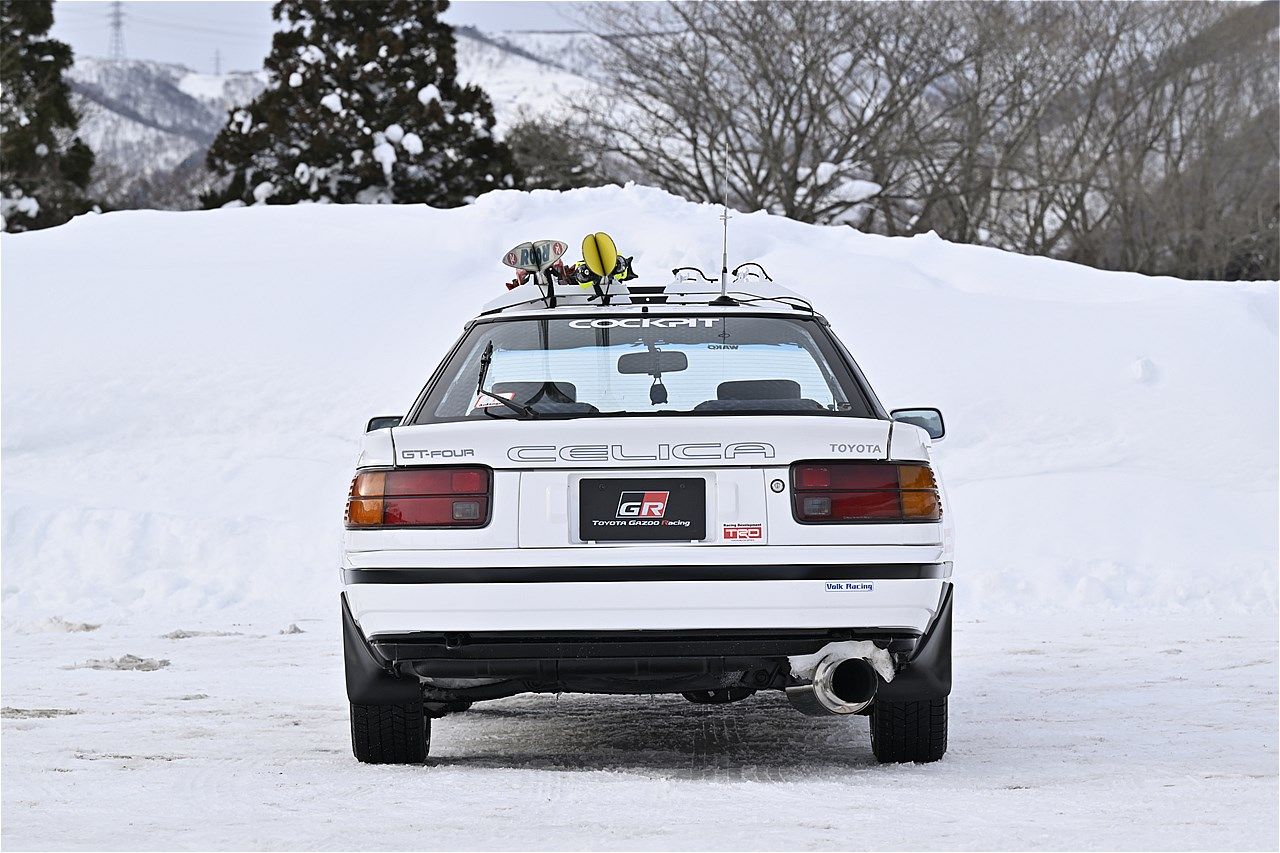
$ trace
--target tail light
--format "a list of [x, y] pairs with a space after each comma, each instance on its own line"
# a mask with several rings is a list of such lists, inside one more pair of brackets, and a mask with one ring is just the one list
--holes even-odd
[[346, 526], [353, 529], [396, 527], [475, 528], [487, 525], [492, 492], [492, 479], [490, 469], [478, 466], [463, 466], [359, 471], [353, 479], [347, 504]]
[[796, 520], [805, 523], [888, 522], [937, 521], [941, 516], [941, 505], [935, 479], [930, 467], [921, 464], [859, 463], [797, 463], [791, 467], [793, 513]]

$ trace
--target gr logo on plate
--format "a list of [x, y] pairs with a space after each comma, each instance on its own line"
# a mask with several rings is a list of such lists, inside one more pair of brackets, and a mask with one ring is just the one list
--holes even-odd
[[620, 496], [616, 517], [620, 519], [633, 518], [655, 518], [659, 519], [664, 517], [670, 493], [666, 491], [623, 491]]

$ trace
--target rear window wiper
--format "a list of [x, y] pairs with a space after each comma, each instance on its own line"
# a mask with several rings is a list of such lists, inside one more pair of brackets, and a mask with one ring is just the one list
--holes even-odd
[[[482, 355], [477, 385], [477, 394], [488, 398], [508, 408], [524, 418], [533, 419], [537, 417], [537, 413], [532, 407], [501, 396], [492, 391], [488, 390], [484, 387], [491, 361], [493, 349], [493, 342], [489, 341]], [[489, 414], [487, 407], [484, 413]]]

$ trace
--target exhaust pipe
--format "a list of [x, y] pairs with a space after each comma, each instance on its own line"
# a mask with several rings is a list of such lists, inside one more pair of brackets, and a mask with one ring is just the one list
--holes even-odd
[[834, 654], [824, 658], [817, 664], [809, 684], [786, 688], [787, 698], [796, 709], [808, 715], [817, 716], [855, 714], [865, 709], [874, 699], [879, 683], [879, 676], [870, 661], [861, 657], [841, 656]]

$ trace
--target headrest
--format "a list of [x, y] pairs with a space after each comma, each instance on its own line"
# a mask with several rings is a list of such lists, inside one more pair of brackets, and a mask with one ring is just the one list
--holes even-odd
[[751, 380], [727, 381], [719, 384], [717, 388], [717, 400], [762, 400], [799, 399], [801, 395], [801, 385], [793, 380], [781, 379]]

